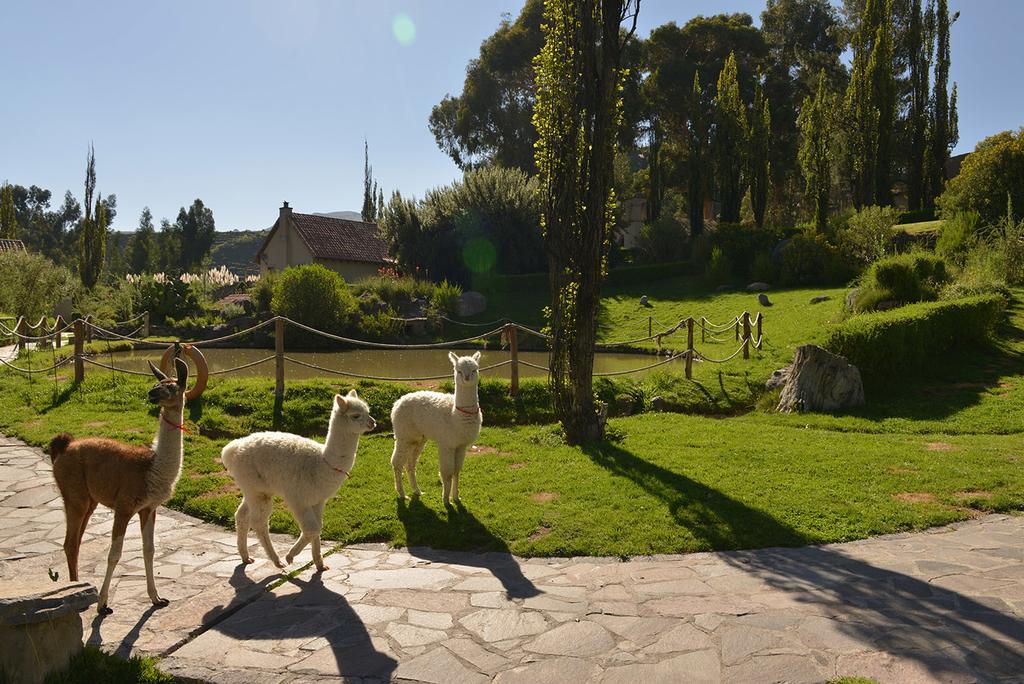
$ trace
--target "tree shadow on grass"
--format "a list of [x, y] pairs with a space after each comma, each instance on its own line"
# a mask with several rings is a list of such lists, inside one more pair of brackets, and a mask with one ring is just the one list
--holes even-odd
[[[271, 641], [294, 640], [299, 646], [320, 638], [308, 648], [309, 656], [291, 666], [297, 673], [305, 671], [343, 679], [368, 678], [374, 681], [389, 681], [398, 663], [389, 652], [378, 650], [363, 622], [345, 597], [327, 587], [319, 572], [306, 581], [295, 577], [286, 579], [285, 584], [276, 591], [265, 592], [267, 581], [256, 583], [246, 575], [245, 566], [240, 564], [228, 580], [237, 593], [228, 605], [215, 607], [205, 615], [202, 621], [204, 628], [232, 638], [244, 649], [247, 641]], [[289, 585], [298, 591], [287, 591]]]
[[586, 445], [582, 451], [596, 464], [619, 476], [627, 478], [666, 504], [672, 517], [706, 548], [712, 550], [762, 547], [767, 546], [795, 546], [816, 541], [764, 513], [686, 476], [645, 460], [615, 444], [603, 442]]
[[[413, 556], [434, 562], [445, 563], [484, 568], [500, 581], [508, 598], [527, 598], [539, 595], [541, 591], [524, 575], [518, 562], [512, 555], [507, 545], [462, 505], [449, 508], [447, 519], [442, 518], [438, 513], [429, 508], [417, 497], [409, 501], [399, 500], [397, 514], [405, 529], [409, 553]], [[434, 546], [456, 546], [469, 547], [476, 551], [451, 551], [435, 549]]]
[[[967, 668], [980, 681], [1017, 681], [1024, 668], [1024, 622], [1007, 603], [996, 597], [972, 598], [956, 591], [945, 589], [913, 576], [881, 567], [845, 552], [843, 547], [814, 546], [800, 549], [766, 549], [722, 554], [725, 561], [749, 575], [756, 576], [796, 605], [806, 604], [805, 612], [833, 619], [830, 624], [846, 637], [858, 641], [859, 650], [886, 652], [886, 657], [860, 659], [861, 672], [843, 672], [839, 674], [869, 674], [878, 677], [877, 667], [892, 667], [893, 658], [908, 661], [925, 670], [937, 681], [961, 681]], [[930, 575], [967, 572], [973, 569], [944, 557], [918, 561]], [[1012, 564], [1011, 554], [1021, 549], [983, 548], [990, 545], [980, 541], [969, 553], [985, 556], [983, 568], [991, 562]], [[899, 677], [898, 669], [888, 674]], [[948, 549], [936, 546], [937, 553]]]

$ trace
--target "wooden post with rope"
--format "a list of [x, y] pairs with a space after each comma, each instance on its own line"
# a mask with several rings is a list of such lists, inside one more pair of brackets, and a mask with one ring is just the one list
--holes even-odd
[[653, 320], [652, 316], [648, 316], [648, 338], [653, 337]]
[[75, 384], [80, 384], [84, 379], [84, 367], [83, 356], [85, 329], [85, 325], [82, 319], [78, 318], [74, 323], [74, 378]]
[[18, 318], [15, 328], [15, 330], [18, 336], [16, 340], [17, 348], [19, 352], [23, 351], [26, 347], [26, 342], [24, 338], [28, 334], [27, 321], [23, 316]]
[[277, 317], [275, 320], [275, 355], [276, 369], [275, 374], [276, 378], [275, 391], [275, 395], [278, 399], [283, 398], [285, 389], [285, 370], [284, 347], [284, 331], [285, 323], [283, 318]]
[[750, 316], [748, 312], [744, 312], [742, 315], [743, 331], [743, 359], [749, 359], [750, 355], [750, 347], [751, 333]]
[[739, 341], [740, 337], [740, 320], [738, 317], [735, 322], [734, 328], [735, 330], [735, 338], [738, 342]]
[[692, 316], [687, 319], [687, 353], [685, 363], [685, 376], [688, 380], [692, 378], [692, 366], [694, 355], [694, 320]]
[[509, 345], [511, 363], [510, 366], [510, 395], [514, 397], [517, 395], [519, 388], [519, 371], [518, 350], [517, 329], [514, 323], [508, 323], [506, 326], [506, 335]]
[[761, 349], [763, 338], [763, 313], [758, 313], [756, 321], [757, 335], [758, 339], [757, 342], [756, 347], [759, 351]]

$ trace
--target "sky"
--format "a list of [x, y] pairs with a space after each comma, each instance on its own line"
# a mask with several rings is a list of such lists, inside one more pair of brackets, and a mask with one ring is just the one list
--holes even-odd
[[[133, 230], [144, 205], [158, 218], [172, 218], [197, 197], [213, 210], [218, 230], [269, 228], [283, 200], [299, 212], [358, 211], [362, 204], [363, 140], [368, 141], [374, 174], [387, 195], [394, 189], [417, 197], [462, 175], [437, 145], [426, 124], [431, 108], [447, 94], [461, 92], [467, 62], [478, 55], [480, 43], [495, 30], [503, 13], [518, 14], [522, 0], [266, 0], [84, 1], [3, 0], [0, 46], [4, 101], [0, 108], [0, 181], [51, 188], [58, 206], [66, 188], [81, 199], [86, 155], [90, 141], [96, 149], [98, 191], [118, 195], [117, 230]], [[963, 12], [953, 29], [951, 78], [959, 82], [960, 144], [954, 152], [970, 151], [978, 140], [999, 131], [1024, 126], [1019, 28], [1024, 25], [1024, 3], [1020, 0], [950, 0], [951, 9]], [[727, 11], [749, 12], [757, 22], [765, 0], [642, 0], [638, 33], [644, 37], [661, 23]]]

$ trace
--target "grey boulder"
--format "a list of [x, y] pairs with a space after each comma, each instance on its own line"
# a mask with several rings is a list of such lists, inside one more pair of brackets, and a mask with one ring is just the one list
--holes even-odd
[[783, 388], [777, 410], [783, 412], [832, 411], [862, 405], [866, 402], [860, 371], [845, 358], [831, 353], [814, 345], [804, 345], [797, 348], [789, 373], [788, 380]]

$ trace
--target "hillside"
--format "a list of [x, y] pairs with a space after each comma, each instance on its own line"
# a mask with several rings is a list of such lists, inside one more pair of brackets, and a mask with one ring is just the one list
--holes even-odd
[[[242, 230], [238, 231], [216, 231], [210, 254], [209, 261], [212, 266], [218, 266], [225, 265], [232, 271], [239, 274], [246, 273], [255, 273], [258, 269], [254, 260], [257, 252], [268, 231], [264, 230]], [[110, 243], [116, 243], [122, 253], [126, 248], [133, 232], [112, 232], [110, 236]]]

